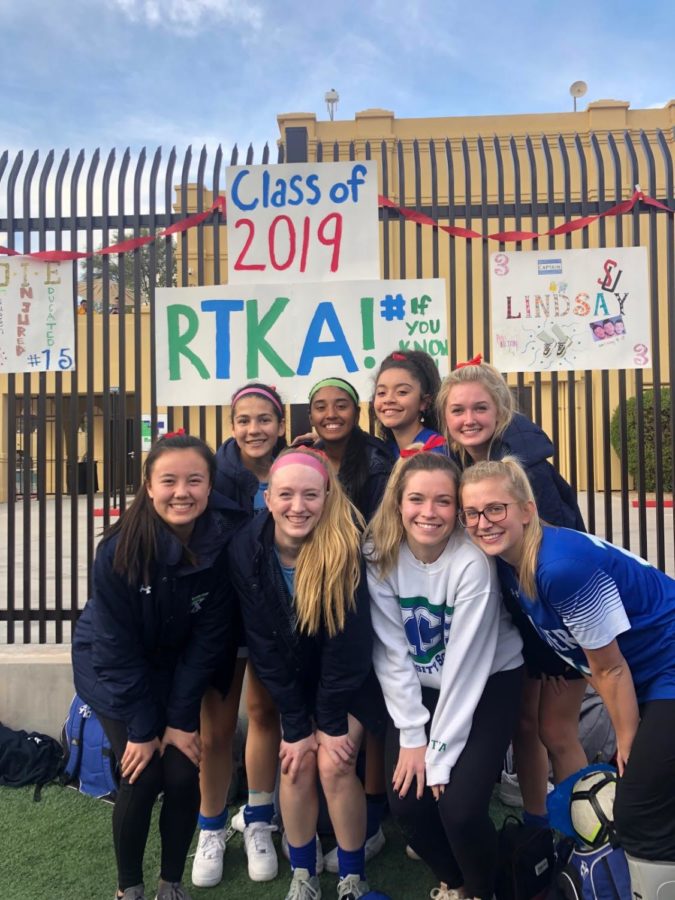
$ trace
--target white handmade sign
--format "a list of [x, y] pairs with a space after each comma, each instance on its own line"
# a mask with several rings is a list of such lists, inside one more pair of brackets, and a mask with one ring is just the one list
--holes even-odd
[[156, 290], [156, 360], [157, 396], [159, 405], [226, 405], [234, 389], [252, 379], [275, 385], [286, 403], [306, 402], [309, 387], [319, 379], [332, 376], [346, 377], [365, 398], [372, 392], [372, 372], [381, 359], [396, 348], [425, 349], [437, 362], [442, 375], [448, 372], [448, 337], [444, 280], [437, 279], [422, 280], [333, 282], [272, 285], [211, 286], [184, 288], [161, 288]]
[[227, 167], [228, 283], [284, 283], [368, 279], [379, 279], [378, 191], [376, 162], [308, 163]]
[[644, 247], [572, 250], [521, 251], [493, 253], [490, 258], [492, 329], [492, 362], [500, 371], [508, 372], [646, 368], [652, 366], [647, 255]]
[[23, 256], [11, 256], [0, 261], [0, 373], [18, 373], [48, 371], [72, 371], [75, 367], [75, 354], [72, 262], [44, 262]]

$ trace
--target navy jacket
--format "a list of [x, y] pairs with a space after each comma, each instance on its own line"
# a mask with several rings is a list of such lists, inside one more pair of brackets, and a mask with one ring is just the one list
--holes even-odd
[[356, 610], [347, 614], [344, 630], [331, 639], [322, 627], [315, 636], [300, 634], [296, 631], [294, 608], [274, 551], [274, 522], [269, 512], [258, 516], [236, 535], [229, 547], [230, 572], [241, 606], [251, 661], [258, 676], [271, 695], [281, 715], [283, 733], [285, 741], [294, 742], [312, 734], [312, 717], [320, 729], [331, 735], [344, 735], [348, 728], [347, 715], [357, 694], [370, 674], [372, 657], [372, 633], [370, 619], [370, 601], [364, 572], [357, 591]]
[[[525, 470], [532, 488], [540, 517], [549, 524], [585, 532], [585, 525], [577, 503], [574, 490], [562, 477], [548, 460], [554, 453], [554, 445], [544, 431], [536, 424], [520, 413], [515, 413], [511, 422], [500, 439], [492, 444], [490, 451], [490, 459], [499, 460], [508, 455], [514, 455]], [[451, 453], [451, 457], [461, 466], [461, 462], [456, 453]]]
[[234, 438], [228, 438], [216, 452], [216, 473], [211, 497], [210, 506], [220, 502], [224, 499], [231, 502], [248, 518], [252, 518], [254, 514], [254, 499], [259, 487], [259, 482], [255, 475], [244, 466], [241, 460], [240, 450]]
[[130, 585], [126, 579], [113, 571], [113, 561], [118, 535], [103, 540], [98, 548], [93, 569], [93, 592], [76, 626], [72, 648], [75, 688], [98, 714], [126, 723], [130, 740], [144, 742], [161, 735], [166, 725], [190, 732], [198, 729], [201, 700], [212, 674], [225, 655], [234, 660], [236, 644], [232, 620], [234, 612], [225, 548], [231, 532], [227, 521], [220, 513], [208, 510], [197, 521], [189, 545], [197, 560], [195, 565], [185, 564], [182, 544], [168, 528], [161, 528], [156, 565], [148, 584]]
[[[339, 480], [352, 501], [364, 517], [366, 522], [370, 521], [380, 504], [388, 480], [395, 461], [385, 442], [365, 432], [361, 431], [363, 438], [363, 444], [362, 449], [365, 454], [367, 461], [368, 474], [365, 482], [359, 492], [359, 496], [352, 496], [342, 478], [342, 470], [338, 474]], [[319, 440], [313, 445], [318, 449], [323, 449], [324, 443]]]

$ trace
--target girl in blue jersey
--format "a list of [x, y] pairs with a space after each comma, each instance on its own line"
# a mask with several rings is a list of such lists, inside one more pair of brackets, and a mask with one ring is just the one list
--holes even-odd
[[216, 504], [207, 507], [216, 465], [212, 451], [200, 439], [179, 433], [161, 438], [150, 451], [144, 465], [144, 482], [131, 505], [100, 543], [94, 561], [92, 594], [75, 629], [72, 652], [75, 685], [79, 694], [97, 713], [120, 765], [122, 779], [113, 812], [112, 826], [118, 873], [118, 898], [144, 900], [143, 857], [157, 795], [163, 793], [159, 827], [161, 838], [161, 868], [156, 900], [190, 900], [181, 880], [199, 809], [199, 767], [202, 750], [199, 729], [200, 702], [215, 668], [222, 661], [223, 680], [231, 674], [236, 645], [224, 550], [230, 527]]
[[[247, 856], [249, 877], [254, 881], [267, 881], [277, 876], [278, 864], [272, 837], [273, 802], [280, 736], [278, 712], [268, 693], [246, 661], [242, 648], [232, 684], [218, 672], [202, 703], [201, 728], [203, 750], [200, 777], [201, 788], [200, 835], [192, 871], [192, 883], [200, 887], [215, 886], [222, 878], [227, 816], [226, 802], [232, 771], [232, 742], [237, 722], [244, 672], [248, 671], [246, 693], [248, 724], [245, 757], [249, 793], [247, 806], [233, 820], [233, 826], [244, 833], [244, 848]], [[250, 383], [237, 390], [231, 400], [232, 436], [217, 451], [213, 497], [228, 501], [238, 509], [243, 519], [250, 519], [266, 508], [264, 498], [270, 466], [277, 454], [285, 445], [285, 416], [281, 398], [274, 388], [260, 383]]]
[[466, 470], [462, 478], [460, 519], [477, 545], [489, 556], [497, 557], [503, 589], [515, 597], [542, 638], [567, 662], [590, 679], [605, 703], [617, 734], [617, 765], [620, 773], [614, 809], [616, 829], [629, 859], [634, 892], [647, 900], [672, 894], [658, 894], [659, 885], [675, 883], [675, 581], [641, 559], [594, 536], [541, 524], [528, 478], [513, 457], [497, 462], [481, 462]]
[[374, 411], [379, 423], [381, 436], [386, 442], [394, 456], [404, 455], [410, 450], [422, 450], [440, 453], [446, 453], [445, 441], [439, 432], [435, 402], [440, 385], [440, 378], [436, 364], [426, 352], [414, 350], [399, 350], [391, 353], [382, 361], [375, 380], [375, 388], [372, 402]]
[[[542, 518], [552, 525], [585, 530], [573, 490], [548, 461], [555, 451], [552, 442], [538, 425], [516, 411], [512, 393], [503, 376], [492, 366], [482, 361], [480, 356], [460, 365], [443, 381], [438, 396], [438, 412], [443, 421], [451, 456], [464, 471], [482, 460], [498, 460], [509, 454], [516, 455], [526, 471]], [[546, 825], [546, 802], [550, 757], [555, 781], [559, 782], [585, 765], [587, 761], [578, 737], [580, 709], [586, 685], [574, 668], [564, 662], [540, 639], [519, 607], [506, 597], [506, 602], [524, 641], [523, 653], [528, 676], [524, 681], [519, 723], [513, 738], [516, 770], [524, 808], [525, 822]]]

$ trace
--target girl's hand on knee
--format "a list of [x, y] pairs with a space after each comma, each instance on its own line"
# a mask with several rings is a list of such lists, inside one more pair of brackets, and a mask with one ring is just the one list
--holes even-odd
[[157, 737], [151, 741], [143, 742], [136, 742], [128, 741], [124, 753], [120, 762], [120, 769], [122, 777], [125, 778], [132, 784], [136, 781], [144, 769], [146, 768], [156, 751], [160, 750], [160, 742]]
[[444, 783], [439, 785], [434, 785], [430, 786], [434, 799], [438, 802], [445, 789]]
[[281, 741], [279, 755], [282, 774], [288, 776], [291, 783], [295, 783], [304, 755], [309, 752], [317, 753], [318, 747], [314, 734], [312, 734], [298, 741], [292, 742]]
[[338, 736], [333, 736], [319, 730], [317, 730], [316, 735], [317, 744], [324, 747], [330, 758], [339, 771], [346, 773], [353, 767], [356, 755], [356, 748], [348, 733]]
[[168, 745], [173, 745], [179, 750], [198, 768], [201, 760], [201, 740], [198, 732], [188, 732], [175, 728], [167, 727], [164, 733], [161, 746], [162, 755]]
[[398, 793], [401, 799], [405, 798], [414, 778], [416, 779], [417, 787], [416, 796], [419, 800], [423, 795], [425, 784], [425, 763], [426, 745], [414, 748], [400, 748], [399, 756], [392, 780], [393, 790]]

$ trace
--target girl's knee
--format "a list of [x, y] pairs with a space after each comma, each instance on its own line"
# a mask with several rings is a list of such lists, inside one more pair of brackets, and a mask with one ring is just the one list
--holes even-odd
[[326, 793], [338, 791], [345, 781], [355, 778], [355, 764], [351, 764], [345, 767], [336, 763], [324, 747], [320, 746], [317, 756], [317, 764], [321, 783]]

